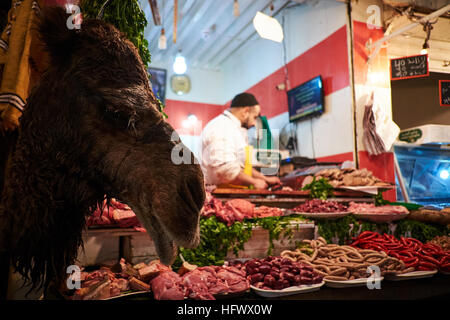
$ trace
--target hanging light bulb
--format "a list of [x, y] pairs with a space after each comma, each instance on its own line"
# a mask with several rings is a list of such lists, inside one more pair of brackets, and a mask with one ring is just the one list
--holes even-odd
[[[430, 49], [428, 42], [430, 38], [431, 31], [433, 28], [432, 23], [430, 22], [426, 22], [424, 25], [423, 29], [426, 33], [426, 37], [421, 51], [419, 52], [422, 54], [427, 54], [428, 52], [429, 47]], [[438, 22], [436, 21], [437, 22], [432, 22], [434, 23]]]
[[165, 35], [165, 30], [166, 29], [162, 28], [160, 37], [159, 38], [158, 43], [158, 47], [160, 50], [164, 50], [167, 49], [167, 39]]
[[240, 15], [239, 6], [238, 0], [234, 0], [233, 9], [233, 13], [235, 17], [238, 17]]
[[174, 73], [179, 74], [184, 74], [187, 70], [187, 66], [185, 58], [181, 55], [181, 50], [180, 50], [175, 58], [173, 65], [173, 69]]
[[163, 22], [164, 8], [164, 0], [162, 2], [162, 11], [163, 15], [161, 17], [161, 23], [162, 25], [161, 34], [158, 41], [158, 48], [161, 50], [166, 50], [167, 48], [167, 39], [165, 35], [165, 31]]
[[427, 39], [423, 45], [422, 50], [419, 52], [424, 55], [428, 53], [429, 45], [428, 46], [428, 42]]

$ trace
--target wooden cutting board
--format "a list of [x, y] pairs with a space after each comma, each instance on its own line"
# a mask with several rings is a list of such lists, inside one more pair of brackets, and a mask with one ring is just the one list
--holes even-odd
[[[222, 188], [216, 188], [212, 193], [212, 195], [217, 196], [225, 196], [225, 195], [237, 197], [238, 196], [246, 197], [251, 196], [268, 196], [272, 195], [277, 197], [280, 196], [288, 198], [304, 197], [308, 197], [311, 191], [274, 191], [266, 190], [244, 189]], [[334, 190], [334, 197], [371, 197], [367, 194], [362, 192], [357, 191], [345, 190], [340, 191]]]
[[222, 188], [217, 188], [212, 192], [213, 196], [215, 194], [219, 195], [224, 194], [232, 194], [253, 195], [282, 195], [286, 196], [293, 195], [309, 195], [309, 191], [276, 191], [264, 190], [248, 189], [244, 189]]

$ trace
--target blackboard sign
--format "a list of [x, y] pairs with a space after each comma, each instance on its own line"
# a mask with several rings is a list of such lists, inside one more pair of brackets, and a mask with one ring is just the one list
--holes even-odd
[[400, 58], [390, 59], [391, 75], [391, 80], [397, 80], [413, 78], [424, 77], [429, 76], [428, 55], [426, 54], [424, 55], [419, 55]]
[[450, 106], [450, 80], [439, 80], [439, 97], [440, 105], [443, 106]]

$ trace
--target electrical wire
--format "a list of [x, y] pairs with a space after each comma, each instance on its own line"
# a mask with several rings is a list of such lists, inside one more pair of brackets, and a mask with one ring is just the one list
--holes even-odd
[[311, 118], [310, 121], [310, 126], [311, 138], [311, 142], [313, 154], [313, 159], [315, 159], [316, 158], [315, 153], [314, 141], [313, 126], [313, 118]]
[[[290, 90], [290, 84], [288, 71], [287, 66], [287, 51], [285, 38], [282, 42], [283, 46], [283, 62], [285, 78], [286, 90]], [[286, 35], [285, 20], [285, 14], [283, 10], [282, 15], [282, 25], [283, 31]]]

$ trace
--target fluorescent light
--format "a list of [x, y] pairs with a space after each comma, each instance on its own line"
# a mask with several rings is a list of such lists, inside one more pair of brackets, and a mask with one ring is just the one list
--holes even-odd
[[265, 14], [259, 11], [258, 11], [255, 16], [253, 20], [253, 24], [260, 37], [271, 40], [277, 42], [282, 42], [284, 37], [282, 28], [280, 24], [276, 19]]
[[185, 58], [179, 53], [175, 58], [175, 60], [173, 64], [173, 71], [177, 74], [183, 74], [187, 71], [187, 67]]

